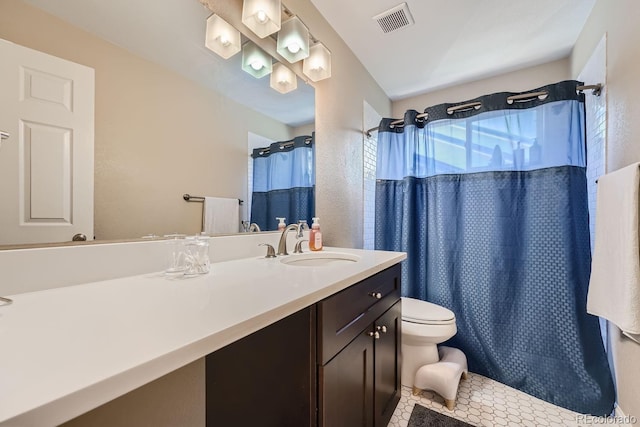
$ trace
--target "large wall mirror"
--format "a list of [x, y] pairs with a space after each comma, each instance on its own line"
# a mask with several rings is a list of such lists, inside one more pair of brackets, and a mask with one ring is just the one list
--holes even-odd
[[[241, 53], [225, 60], [208, 50], [204, 45], [206, 21], [211, 12], [196, 0], [1, 0], [0, 5], [0, 38], [8, 50], [12, 43], [87, 67], [89, 84], [95, 84], [94, 99], [72, 103], [74, 91], [81, 91], [84, 85], [29, 66], [20, 66], [20, 75], [1, 88], [4, 101], [17, 92], [19, 100], [29, 99], [75, 113], [87, 106], [86, 114], [93, 114], [93, 129], [76, 131], [73, 124], [51, 124], [39, 118], [40, 106], [32, 107], [35, 115], [25, 118], [14, 114], [21, 106], [4, 105], [0, 111], [0, 129], [11, 135], [0, 143], [0, 190], [5, 208], [0, 208], [0, 245], [52, 242], [40, 230], [50, 210], [64, 220], [53, 225], [66, 230], [64, 221], [74, 222], [79, 214], [68, 212], [74, 201], [67, 183], [86, 187], [85, 198], [92, 200], [91, 233], [98, 240], [135, 239], [143, 236], [176, 233], [194, 234], [201, 230], [203, 204], [183, 201], [183, 194], [250, 200], [250, 152], [257, 142], [287, 141], [312, 132], [314, 127], [314, 88], [298, 78], [298, 90], [283, 94], [269, 88], [269, 77], [256, 79], [241, 70]], [[68, 160], [81, 132], [94, 132], [94, 145], [85, 162], [80, 157]], [[29, 230], [23, 239], [4, 229], [6, 222], [17, 222]], [[94, 160], [86, 179], [73, 181], [73, 174], [87, 173], [71, 168]], [[250, 220], [249, 202], [240, 207], [240, 219]], [[63, 158], [59, 167], [43, 167], [47, 159]], [[52, 241], [70, 241], [74, 231]], [[30, 198], [39, 193], [44, 202], [30, 203]], [[9, 176], [17, 187], [8, 188]], [[45, 171], [42, 176], [33, 173], [39, 168]]]

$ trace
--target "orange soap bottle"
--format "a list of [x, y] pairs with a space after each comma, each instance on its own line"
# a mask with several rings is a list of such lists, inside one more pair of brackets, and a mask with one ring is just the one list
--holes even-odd
[[313, 217], [313, 223], [310, 231], [309, 240], [309, 246], [310, 250], [315, 251], [319, 251], [323, 249], [322, 234], [320, 229], [319, 218], [317, 217]]

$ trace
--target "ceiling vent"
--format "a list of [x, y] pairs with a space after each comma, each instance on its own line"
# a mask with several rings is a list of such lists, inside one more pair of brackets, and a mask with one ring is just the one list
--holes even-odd
[[385, 34], [413, 24], [414, 24], [414, 20], [409, 10], [407, 3], [402, 3], [373, 17], [372, 19], [376, 20], [382, 30]]

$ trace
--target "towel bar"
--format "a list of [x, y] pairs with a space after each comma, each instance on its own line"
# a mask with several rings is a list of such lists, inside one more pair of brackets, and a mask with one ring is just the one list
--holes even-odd
[[[184, 194], [183, 195], [183, 199], [187, 202], [194, 202], [203, 203], [205, 199], [205, 197], [199, 196], [191, 196], [190, 194], [186, 193]], [[202, 215], [201, 226], [201, 230], [204, 231], [205, 225], [204, 210], [204, 206], [203, 204]], [[242, 199], [238, 199], [238, 201], [239, 205], [243, 205], [243, 201]]]
[[[186, 193], [184, 194], [183, 195], [183, 199], [188, 202], [204, 202], [204, 200], [205, 198], [201, 196], [191, 196], [190, 194]], [[244, 201], [242, 199], [238, 199], [239, 204], [242, 205]]]

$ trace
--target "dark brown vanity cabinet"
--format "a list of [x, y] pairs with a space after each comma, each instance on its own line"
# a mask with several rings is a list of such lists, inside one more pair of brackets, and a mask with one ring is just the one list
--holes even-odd
[[306, 308], [206, 356], [206, 427], [248, 426], [275, 427], [300, 427], [317, 425], [316, 368], [316, 314], [315, 305]]
[[365, 280], [317, 304], [318, 322], [318, 379], [319, 425], [327, 427], [346, 427], [363, 426], [386, 427], [400, 398], [400, 355], [401, 333], [400, 266], [397, 265]]
[[206, 427], [237, 425], [241, 426], [309, 427], [386, 427], [400, 398], [400, 340], [401, 332], [400, 265], [395, 265], [340, 292], [254, 333], [211, 354], [206, 357]]

